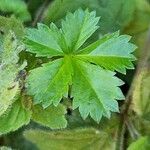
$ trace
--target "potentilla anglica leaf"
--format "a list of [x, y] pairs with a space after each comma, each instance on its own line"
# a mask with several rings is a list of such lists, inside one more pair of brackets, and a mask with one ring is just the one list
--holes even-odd
[[54, 36], [54, 34], [52, 30], [50, 30], [50, 28], [43, 24], [38, 24], [38, 29], [27, 29], [27, 37], [26, 37], [24, 42], [25, 42], [28, 48], [28, 51], [33, 53], [37, 53], [36, 54], [37, 57], [42, 56], [42, 57], [44, 56], [51, 57], [56, 56], [63, 55], [61, 47], [58, 45], [57, 41]]
[[74, 109], [78, 107], [82, 117], [85, 119], [90, 114], [92, 118], [98, 122], [99, 122], [102, 116], [103, 115], [109, 118], [110, 118], [110, 111], [115, 112], [119, 112], [118, 104], [116, 100], [124, 99], [124, 97], [121, 91], [118, 86], [122, 85], [123, 83], [121, 80], [114, 76], [116, 74], [115, 73], [108, 70], [103, 69], [98, 66], [88, 63], [83, 62], [79, 60], [74, 60], [73, 64], [74, 72], [73, 82], [72, 91], [72, 95], [74, 98], [73, 103], [73, 107]]
[[78, 9], [74, 14], [70, 13], [68, 13], [65, 19], [65, 20], [62, 21], [62, 30], [64, 34], [65, 39], [67, 44], [67, 47], [71, 53], [72, 52], [78, 50], [83, 44], [98, 28], [97, 24], [99, 20], [99, 17], [96, 17], [96, 13], [95, 11], [91, 12], [87, 11], [89, 10], [83, 11], [82, 9]]
[[67, 95], [69, 86], [68, 86], [71, 81], [70, 64], [70, 60], [66, 58], [62, 58], [64, 59], [59, 59], [45, 64], [41, 67], [31, 70], [29, 77], [27, 78], [28, 86], [28, 90], [29, 94], [34, 95], [34, 101], [36, 104], [41, 103], [42, 103], [43, 107], [45, 108], [52, 104], [53, 104], [56, 106], [58, 105], [61, 100], [62, 96], [66, 96]]
[[117, 71], [124, 74], [126, 73], [126, 69], [134, 69], [134, 67], [132, 63], [135, 59], [135, 58], [132, 53], [137, 47], [133, 44], [128, 41], [132, 38], [130, 36], [126, 35], [119, 35], [119, 32], [115, 32], [117, 33], [109, 34], [107, 35], [102, 38], [94, 43], [93, 43], [87, 47], [81, 50], [80, 55], [78, 55], [79, 58], [96, 64], [106, 69], [114, 71]]
[[124, 83], [115, 76], [115, 71], [125, 73], [127, 69], [133, 69], [132, 61], [136, 58], [131, 54], [137, 47], [129, 42], [131, 36], [125, 35], [119, 35], [119, 31], [115, 33], [106, 35], [94, 43], [84, 48], [80, 49], [81, 45], [83, 47], [84, 42], [96, 31], [99, 17], [95, 17], [95, 12], [84, 11], [80, 9], [72, 13], [68, 13], [65, 20], [62, 21], [62, 28], [57, 28], [55, 24], [52, 23], [49, 27], [43, 24], [38, 24], [38, 29], [29, 29], [25, 41], [29, 51], [37, 54], [36, 56], [54, 57], [53, 61], [42, 65], [41, 67], [31, 70], [27, 79], [27, 83], [28, 93], [34, 96], [34, 103], [41, 103], [43, 106], [45, 108], [52, 104], [57, 106], [61, 100], [63, 96], [67, 96], [69, 88], [69, 86], [72, 86], [71, 94], [73, 98], [73, 109], [79, 108], [81, 115], [84, 119], [89, 115], [96, 121], [99, 122], [102, 116], [110, 117], [110, 112], [118, 112], [118, 104], [116, 100], [120, 100], [125, 99], [119, 87]]

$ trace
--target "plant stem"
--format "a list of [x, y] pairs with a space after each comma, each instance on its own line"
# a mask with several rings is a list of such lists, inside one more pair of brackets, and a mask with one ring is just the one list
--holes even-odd
[[36, 15], [34, 20], [32, 24], [33, 27], [36, 26], [37, 23], [42, 21], [44, 12], [48, 6], [50, 2], [49, 0], [45, 0], [41, 7], [39, 8]]
[[[134, 127], [133, 126], [131, 126], [127, 120], [129, 120], [128, 117], [130, 116], [128, 116], [130, 108], [131, 103], [133, 98], [132, 96], [134, 89], [135, 88], [137, 79], [139, 74], [143, 68], [147, 65], [148, 61], [148, 60], [150, 57], [150, 51], [149, 53], [150, 45], [150, 27], [149, 29], [147, 39], [145, 43], [144, 49], [141, 51], [142, 53], [141, 57], [139, 59], [136, 70], [134, 77], [129, 90], [127, 94], [126, 99], [124, 103], [122, 109], [121, 107], [120, 121], [120, 125], [118, 131], [118, 137], [117, 135], [118, 140], [116, 144], [116, 150], [124, 150], [126, 149], [124, 145], [124, 137], [125, 133], [127, 130], [128, 128], [130, 131], [130, 127]], [[136, 134], [136, 132], [135, 127], [134, 130], [135, 133], [131, 133], [133, 134]], [[139, 135], [137, 132], [137, 138]]]
[[138, 132], [134, 126], [134, 125], [131, 120], [126, 120], [126, 125], [130, 134], [132, 138], [132, 139], [136, 140], [140, 137], [140, 133]]

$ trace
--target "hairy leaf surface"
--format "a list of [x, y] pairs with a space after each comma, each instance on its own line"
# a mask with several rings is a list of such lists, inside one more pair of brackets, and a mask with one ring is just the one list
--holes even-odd
[[105, 144], [105, 140], [109, 137], [108, 136], [105, 132], [101, 132], [95, 129], [91, 128], [86, 128], [84, 129], [79, 129], [67, 131], [61, 131], [47, 132], [39, 130], [30, 130], [25, 132], [24, 134], [25, 138], [26, 138], [37, 145], [39, 149], [44, 150], [50, 149], [61, 150], [70, 150], [70, 148], [73, 150], [81, 150], [79, 149], [86, 150], [93, 150], [101, 148], [101, 149], [105, 147], [105, 149], [110, 148], [109, 146]]
[[31, 116], [31, 111], [24, 108], [21, 103], [21, 98], [20, 98], [15, 102], [13, 103], [12, 107], [7, 110], [1, 117], [0, 115], [0, 135], [5, 134], [9, 132], [17, 130], [19, 128], [24, 125], [28, 124], [30, 120]]
[[32, 116], [32, 120], [44, 126], [49, 127], [52, 129], [56, 129], [65, 128], [67, 126], [67, 122], [64, 115], [65, 115], [66, 111], [63, 105], [60, 104], [56, 107], [52, 105], [48, 107], [45, 109], [44, 109], [40, 106], [39, 105], [35, 105], [32, 110], [33, 112]]
[[135, 86], [133, 93], [133, 97], [132, 108], [137, 115], [144, 118], [145, 119], [150, 121], [150, 103], [149, 105], [150, 99], [150, 72], [148, 68], [143, 68], [139, 74], [137, 78], [136, 83], [134, 86]]
[[[18, 42], [17, 42], [16, 38], [13, 33], [9, 33], [4, 39], [4, 41], [0, 44], [2, 44], [1, 46], [0, 63], [0, 115], [2, 115], [7, 109], [15, 100], [19, 91], [19, 82], [16, 80], [15, 80], [20, 69], [20, 66], [16, 63], [18, 63], [19, 57], [18, 58], [19, 53], [23, 48], [22, 46], [18, 46]], [[12, 38], [14, 38], [14, 41], [12, 41]]]

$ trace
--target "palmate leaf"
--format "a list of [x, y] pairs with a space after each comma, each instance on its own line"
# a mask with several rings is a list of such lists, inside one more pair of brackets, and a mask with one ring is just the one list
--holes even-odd
[[56, 106], [58, 105], [62, 97], [62, 96], [66, 96], [68, 92], [68, 84], [72, 82], [71, 81], [70, 64], [69, 60], [66, 58], [62, 59], [59, 59], [49, 63], [45, 64], [41, 67], [35, 69], [31, 71], [31, 73], [28, 79], [27, 80], [28, 84], [28, 88], [29, 94], [34, 95], [34, 101], [36, 104], [41, 103], [42, 103], [43, 107], [45, 108], [52, 104], [53, 104]]
[[66, 18], [66, 19], [62, 21], [62, 28], [58, 29], [53, 23], [49, 27], [45, 25], [41, 24], [38, 25], [38, 29], [30, 29], [25, 39], [25, 42], [30, 52], [35, 53], [39, 56], [53, 57], [52, 61], [48, 63], [42, 65], [41, 67], [31, 70], [29, 75], [27, 79], [27, 83], [28, 93], [34, 96], [34, 103], [42, 103], [43, 107], [45, 108], [52, 104], [57, 106], [61, 100], [62, 96], [67, 96], [69, 88], [69, 86], [72, 86], [71, 96], [73, 97], [73, 107], [75, 110], [78, 106], [82, 117], [85, 119], [89, 114], [95, 121], [99, 122], [102, 116], [110, 117], [110, 111], [118, 112], [118, 105], [116, 100], [121, 100], [125, 98], [119, 88], [123, 83], [121, 80], [114, 76], [116, 74], [111, 71], [118, 71], [125, 74], [126, 69], [133, 69], [133, 65], [131, 61], [135, 60], [134, 56], [131, 53], [135, 50], [135, 46], [129, 42], [131, 36], [123, 35], [119, 36], [119, 32], [112, 34], [106, 35], [106, 36], [85, 48], [81, 48], [81, 46], [84, 47], [84, 43], [92, 34], [97, 28], [98, 17], [95, 17], [95, 12], [84, 11], [80, 9], [73, 14], [69, 13]]
[[25, 42], [28, 46], [29, 49], [28, 50], [33, 53], [36, 53], [37, 56], [45, 56], [50, 57], [54, 56], [63, 55], [61, 48], [58, 44], [57, 41], [53, 35], [54, 35], [53, 30], [50, 30], [47, 26], [42, 24], [38, 24], [38, 29], [28, 29], [27, 32], [27, 37], [25, 41]]
[[116, 71], [126, 74], [126, 69], [133, 69], [134, 67], [131, 61], [135, 60], [135, 57], [131, 54], [136, 48], [136, 46], [131, 43], [128, 43], [131, 37], [127, 35], [120, 35], [119, 37], [119, 32], [115, 32], [117, 33], [109, 34], [106, 36], [85, 48], [81, 50], [80, 55], [77, 56], [80, 57], [80, 58], [96, 64], [99, 65], [104, 68], [109, 70]]
[[97, 24], [99, 20], [99, 17], [95, 17], [96, 13], [94, 11], [90, 13], [89, 12], [87, 9], [85, 12], [80, 9], [78, 9], [74, 14], [70, 13], [67, 14], [66, 19], [62, 21], [62, 30], [64, 34], [65, 39], [67, 44], [67, 50], [68, 48], [70, 52], [75, 51], [82, 46], [85, 41], [96, 31], [98, 27]]
[[80, 110], [81, 115], [84, 119], [90, 114], [91, 117], [98, 122], [99, 122], [102, 116], [103, 115], [109, 118], [110, 116], [110, 111], [117, 112], [119, 112], [118, 103], [114, 100], [117, 99], [124, 99], [124, 97], [121, 91], [118, 86], [122, 85], [123, 82], [116, 77], [114, 77], [115, 73], [101, 68], [92, 64], [82, 62], [78, 60], [73, 63], [74, 73], [73, 83], [72, 90], [72, 96], [74, 97], [73, 106], [75, 108], [79, 107], [79, 112]]

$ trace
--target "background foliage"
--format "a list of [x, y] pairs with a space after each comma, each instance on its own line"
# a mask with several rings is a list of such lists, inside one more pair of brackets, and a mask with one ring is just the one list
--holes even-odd
[[[63, 0], [0, 0], [0, 145], [0, 149], [17, 149], [26, 150], [30, 149], [35, 150], [39, 149], [44, 150], [51, 149], [68, 150], [66, 149], [78, 150], [82, 149], [89, 150], [101, 149], [108, 150], [150, 150], [150, 63], [150, 1], [148, 0]], [[44, 109], [39, 105], [33, 105], [32, 97], [28, 96], [27, 93], [25, 80], [30, 70], [41, 66], [41, 64], [46, 63], [50, 58], [37, 57], [27, 51], [23, 41], [24, 36], [26, 32], [26, 28], [36, 27], [38, 22], [44, 23], [49, 26], [49, 24], [53, 22], [59, 27], [61, 27], [61, 22], [65, 17], [68, 11], [73, 12], [81, 7], [84, 11], [87, 7], [89, 11], [96, 10], [96, 15], [101, 17], [98, 25], [101, 27], [85, 42], [85, 46], [90, 44], [105, 34], [114, 32], [120, 30], [120, 34], [128, 34], [132, 36], [132, 43], [138, 46], [138, 47], [134, 53], [137, 59], [134, 63], [136, 69], [127, 71], [126, 76], [119, 73], [116, 75], [127, 83], [121, 87], [124, 94], [126, 96], [125, 101], [119, 101], [119, 107], [120, 113], [113, 113], [111, 119], [102, 118], [101, 123], [96, 123], [89, 117], [84, 120], [82, 119], [78, 110], [73, 110], [71, 104], [72, 98], [70, 97], [62, 99], [64, 100], [57, 107], [51, 106]], [[26, 41], [28, 44], [33, 41]]]

